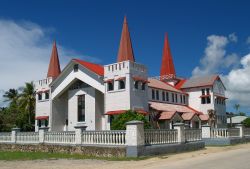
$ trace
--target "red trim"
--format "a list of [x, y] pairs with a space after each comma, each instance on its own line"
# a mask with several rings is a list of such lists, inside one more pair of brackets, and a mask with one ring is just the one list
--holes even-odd
[[228, 99], [227, 97], [214, 94], [214, 96], [219, 97], [217, 98]]
[[125, 77], [120, 77], [116, 79], [115, 80], [115, 81], [124, 80], [127, 78]]
[[200, 98], [206, 97], [210, 97], [212, 95], [208, 94], [210, 95], [201, 95]]
[[185, 78], [184, 80], [180, 80], [175, 86], [175, 89], [176, 87], [179, 91], [183, 85], [187, 80]]
[[39, 120], [46, 120], [50, 117], [48, 116], [38, 116], [34, 119]]
[[113, 82], [113, 80], [115, 79], [108, 79], [103, 82], [105, 83]]
[[197, 114], [202, 115], [203, 113], [198, 111], [195, 109], [189, 106], [185, 106], [192, 110], [196, 112]]
[[71, 59], [74, 61], [80, 64], [86, 68], [97, 74], [97, 75], [104, 76], [104, 67], [101, 65], [96, 64], [89, 62], [84, 61], [77, 59]]
[[139, 81], [147, 83], [148, 83], [150, 82], [146, 79], [136, 76], [135, 76], [132, 78], [136, 81]]
[[[104, 114], [107, 115], [116, 115], [124, 113], [129, 110], [116, 110], [114, 111], [109, 111]], [[146, 115], [149, 113], [143, 110], [139, 109], [137, 110], [133, 110], [141, 114]]]

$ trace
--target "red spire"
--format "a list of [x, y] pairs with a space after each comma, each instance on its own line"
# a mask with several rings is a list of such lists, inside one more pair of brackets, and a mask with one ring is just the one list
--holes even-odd
[[61, 72], [59, 60], [57, 49], [56, 44], [56, 42], [54, 41], [51, 55], [50, 62], [48, 70], [47, 77], [51, 77], [54, 78], [58, 77]]
[[176, 75], [173, 61], [171, 53], [169, 44], [167, 32], [165, 35], [164, 45], [163, 49], [162, 62], [160, 74], [161, 78], [163, 76], [169, 76], [169, 78], [174, 77], [176, 76], [174, 75]]
[[120, 43], [119, 51], [118, 53], [117, 62], [120, 62], [129, 60], [133, 62], [135, 62], [133, 51], [130, 35], [128, 27], [128, 25], [127, 20], [125, 15], [123, 25], [121, 38]]

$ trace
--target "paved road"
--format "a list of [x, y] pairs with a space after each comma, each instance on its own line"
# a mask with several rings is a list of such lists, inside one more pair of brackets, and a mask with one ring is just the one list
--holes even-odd
[[157, 164], [154, 166], [149, 166], [146, 168], [155, 169], [188, 169], [186, 168], [195, 169], [250, 169], [250, 148], [246, 148], [248, 149], [240, 149], [223, 152], [216, 153], [198, 156], [193, 158], [190, 158], [178, 161], [172, 161], [168, 163], [161, 162]]
[[223, 147], [208, 148], [203, 150], [192, 152], [170, 155], [156, 157], [145, 160], [135, 161], [116, 161], [94, 160], [69, 160], [65, 159], [53, 160], [52, 159], [48, 160], [21, 161], [0, 161], [0, 169], [84, 169], [147, 169], [250, 169], [250, 144], [242, 144], [242, 145]]

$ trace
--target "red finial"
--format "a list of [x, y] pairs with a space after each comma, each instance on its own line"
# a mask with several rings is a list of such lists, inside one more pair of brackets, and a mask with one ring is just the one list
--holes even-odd
[[169, 44], [168, 37], [167, 33], [166, 32], [165, 37], [163, 50], [162, 61], [161, 69], [160, 73], [161, 79], [164, 79], [164, 76], [171, 78], [172, 76], [172, 78], [176, 76], [174, 65], [171, 53]]
[[54, 41], [51, 55], [50, 62], [48, 70], [47, 77], [50, 77], [54, 78], [58, 77], [61, 72], [59, 59], [56, 45], [56, 41]]
[[127, 20], [125, 15], [123, 25], [121, 38], [120, 43], [119, 51], [118, 53], [117, 62], [120, 62], [129, 60], [133, 62], [135, 62], [133, 51], [130, 35], [128, 27], [128, 25]]

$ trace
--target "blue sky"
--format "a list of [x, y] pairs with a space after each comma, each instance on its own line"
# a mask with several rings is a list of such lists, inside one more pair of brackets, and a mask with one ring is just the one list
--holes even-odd
[[[44, 55], [32, 56], [29, 60], [39, 61], [43, 62], [41, 70], [44, 74], [33, 74], [31, 77], [43, 78], [41, 76], [46, 74], [47, 65], [45, 63], [49, 61], [51, 44], [55, 38], [60, 47], [59, 52], [63, 66], [70, 60], [68, 59], [75, 57], [97, 62], [101, 64], [108, 64], [116, 61], [124, 14], [127, 16], [136, 60], [148, 66], [150, 76], [157, 76], [159, 73], [162, 51], [164, 37], [164, 33], [168, 32], [171, 49], [174, 60], [176, 71], [179, 76], [189, 77], [195, 74], [200, 74], [219, 73], [226, 77], [226, 83], [233, 79], [229, 77], [231, 70], [242, 69], [241, 59], [249, 53], [250, 46], [246, 39], [250, 36], [249, 8], [250, 2], [244, 1], [217, 1], [213, 0], [207, 1], [174, 1], [160, 0], [156, 1], [150, 0], [146, 1], [134, 0], [93, 1], [81, 0], [62, 1], [57, 0], [49, 1], [29, 1], [25, 0], [21, 1], [2, 0], [0, 3], [0, 22], [2, 21], [3, 27], [8, 24], [18, 27], [24, 30], [32, 40], [28, 40], [33, 48], [38, 48], [37, 52], [44, 51]], [[236, 96], [236, 84], [229, 87], [233, 103], [244, 101], [244, 105], [242, 105], [242, 110], [249, 111], [250, 109], [247, 105], [249, 95], [246, 96], [240, 100], [236, 98], [240, 94], [238, 90]], [[221, 62], [213, 67], [207, 69], [206, 64], [211, 65], [209, 59], [204, 59], [207, 55], [217, 58], [218, 50], [224, 56], [218, 56]], [[0, 84], [0, 90], [6, 90], [7, 87]], [[211, 56], [208, 50], [212, 49], [215, 54]], [[29, 78], [23, 76], [24, 81], [29, 81]], [[198, 73], [193, 70], [198, 67]], [[27, 52], [32, 54], [36, 50]], [[231, 105], [228, 110], [233, 110]], [[9, 35], [5, 38], [10, 40]], [[25, 36], [24, 42], [28, 41]], [[227, 66], [222, 65], [229, 62]], [[15, 42], [20, 42], [17, 38]], [[201, 59], [206, 60], [201, 63]], [[13, 32], [18, 31], [14, 28]], [[32, 34], [27, 33], [31, 30]]]

